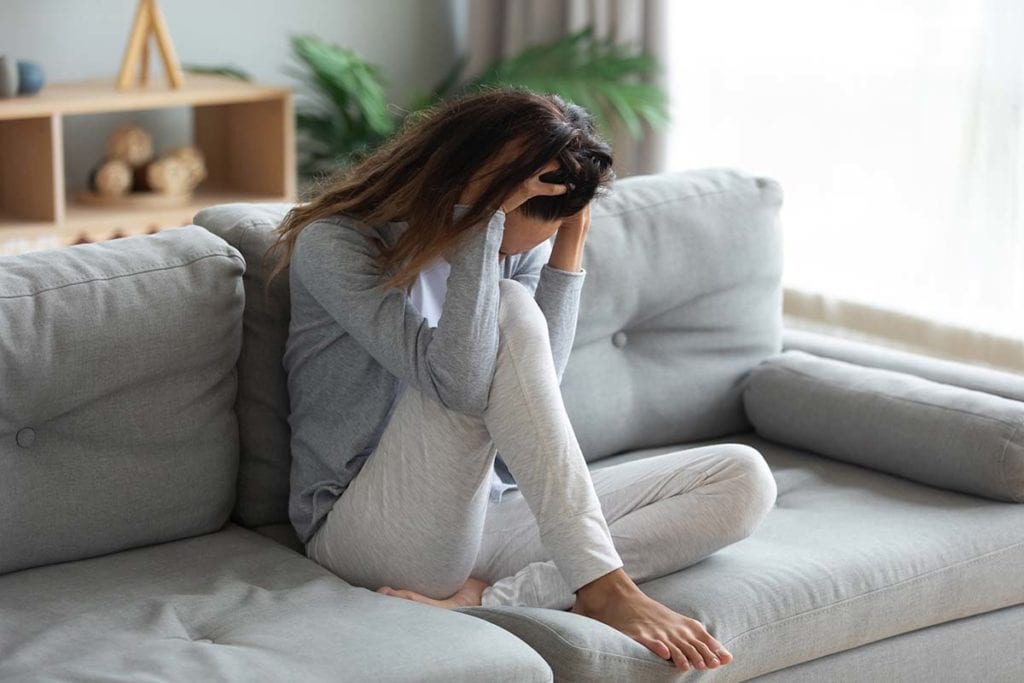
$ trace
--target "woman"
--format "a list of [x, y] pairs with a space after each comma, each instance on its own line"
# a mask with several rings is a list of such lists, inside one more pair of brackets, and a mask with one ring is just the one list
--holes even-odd
[[596, 135], [588, 112], [557, 97], [507, 87], [459, 97], [410, 116], [399, 133], [290, 212], [277, 231], [284, 254], [271, 276], [290, 264], [291, 322], [284, 358], [291, 402], [292, 453], [290, 518], [309, 557], [354, 585], [437, 606], [517, 604], [570, 609], [619, 629], [683, 670], [716, 668], [733, 658], [702, 624], [647, 597], [635, 584], [676, 571], [753, 532], [775, 501], [775, 482], [760, 453], [746, 445], [730, 444], [694, 448], [588, 471], [562, 401], [559, 384], [572, 346], [585, 271], [579, 265], [590, 224], [590, 203], [613, 179], [611, 148]]

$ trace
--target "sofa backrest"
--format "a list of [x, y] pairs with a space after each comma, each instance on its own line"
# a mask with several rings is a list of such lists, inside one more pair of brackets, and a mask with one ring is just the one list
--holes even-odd
[[0, 258], [0, 573], [93, 556], [217, 531], [225, 523], [232, 507], [238, 460], [238, 428], [233, 406], [236, 393], [236, 366], [242, 339], [244, 261], [237, 250], [202, 228], [193, 225], [146, 235]]
[[751, 428], [742, 407], [740, 380], [754, 365], [782, 348], [782, 234], [779, 216], [783, 193], [777, 181], [727, 168], [711, 168], [627, 178], [618, 181], [612, 194], [594, 205], [582, 263], [587, 272], [581, 299], [574, 346], [561, 385], [566, 407], [587, 461], [624, 451], [718, 437]]
[[265, 287], [272, 263], [264, 258], [266, 251], [275, 241], [273, 231], [293, 205], [285, 203], [232, 203], [209, 207], [197, 213], [192, 222], [204, 227], [238, 249], [247, 262], [243, 279], [246, 300], [242, 349], [238, 361], [238, 390], [236, 408], [239, 424], [240, 460], [236, 503], [232, 516], [233, 520], [249, 528], [273, 524], [289, 523], [288, 506], [291, 461], [289, 416], [290, 408], [285, 372], [282, 361], [289, 328], [290, 294], [287, 269], [275, 278], [268, 294]]
[[[778, 218], [783, 195], [777, 182], [734, 169], [711, 168], [619, 179], [611, 194], [592, 203], [592, 222], [582, 262], [587, 274], [582, 293], [575, 343], [561, 385], [567, 410], [586, 458], [592, 460], [626, 450], [715, 437], [751, 428], [742, 409], [740, 381], [754, 365], [782, 349], [782, 236]], [[275, 280], [268, 297], [262, 293], [270, 265], [262, 260], [290, 204], [239, 204], [216, 205], [199, 212], [193, 220], [236, 247], [246, 259], [245, 288], [247, 297], [243, 348], [239, 360], [238, 416], [241, 433], [241, 461], [234, 520], [248, 527], [287, 523], [290, 465], [287, 382], [281, 361], [288, 332], [289, 300], [287, 269]]]

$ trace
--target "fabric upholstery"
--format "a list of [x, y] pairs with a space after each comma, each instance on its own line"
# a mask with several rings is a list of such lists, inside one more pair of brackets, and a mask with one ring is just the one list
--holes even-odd
[[351, 586], [318, 565], [253, 532], [229, 523], [223, 531], [92, 559], [27, 570], [0, 577], [0, 681], [110, 681], [352, 681], [551, 681], [550, 669], [535, 651], [502, 629], [461, 614]]
[[764, 358], [780, 351], [782, 319], [782, 236], [779, 218], [783, 192], [776, 181], [731, 169], [713, 168], [625, 178], [616, 182], [612, 194], [593, 203], [591, 224], [582, 261], [589, 272], [581, 297], [576, 339], [561, 385], [566, 407], [586, 459], [592, 460], [627, 449], [707, 438], [748, 429], [738, 385], [744, 373]]
[[522, 639], [543, 656], [552, 668], [555, 680], [561, 683], [581, 683], [595, 681], [629, 681], [633, 683], [665, 683], [683, 680], [684, 673], [671, 662], [660, 658], [644, 645], [599, 621], [567, 611], [521, 606], [506, 606], [488, 607], [474, 606], [455, 609], [499, 626]]
[[1024, 649], [1020, 646], [1024, 625], [1024, 604], [931, 626], [896, 637], [885, 639], [750, 679], [750, 683], [813, 683], [845, 681], [983, 681], [1013, 683], [1024, 679]]
[[911, 374], [934, 381], [984, 392], [1018, 401], [1024, 401], [1024, 375], [957, 361], [953, 361], [846, 338], [786, 326], [783, 331], [783, 350], [801, 350], [820, 357], [824, 357]]
[[202, 228], [191, 226], [145, 235], [0, 258], [0, 573], [207, 533], [222, 527], [231, 508], [237, 467], [238, 427], [232, 406], [236, 390], [235, 365], [241, 346], [244, 261], [237, 250]]
[[1024, 403], [895, 371], [862, 366], [791, 349], [761, 362], [747, 377], [743, 397], [747, 415], [760, 436], [827, 456], [906, 477], [923, 483], [1009, 502], [1024, 502]]
[[279, 524], [266, 525], [253, 528], [254, 531], [276, 541], [302, 555], [306, 556], [304, 544], [299, 539], [292, 523], [277, 523]]
[[[773, 442], [750, 432], [673, 446], [630, 451], [591, 463], [592, 470], [669, 451], [718, 443], [744, 443], [757, 449], [766, 459], [779, 486], [776, 506], [755, 533], [680, 571], [639, 585], [648, 595], [679, 612], [697, 619], [734, 655], [734, 661], [719, 669], [700, 672], [701, 680], [740, 681], [923, 628], [1024, 603], [1024, 575], [1018, 569], [1024, 561], [1024, 505], [987, 500], [967, 494], [938, 489]], [[630, 680], [640, 683], [673, 680], [674, 672], [626, 636], [590, 619], [549, 610], [462, 608], [467, 613], [503, 626], [538, 650], [550, 662], [558, 681]], [[825, 676], [817, 680], [862, 680], [854, 669], [838, 666], [841, 676]], [[627, 670], [629, 675], [605, 679], [602, 672]], [[978, 673], [1007, 669], [1003, 662]], [[923, 675], [919, 680], [946, 680]]]
[[246, 299], [242, 350], [238, 360], [238, 391], [235, 405], [240, 431], [240, 456], [236, 500], [232, 515], [233, 520], [248, 527], [288, 522], [290, 455], [289, 401], [282, 358], [288, 334], [290, 299], [287, 268], [276, 277], [268, 294], [264, 288], [274, 262], [265, 253], [275, 239], [273, 232], [292, 205], [287, 203], [236, 203], [209, 207], [196, 214], [194, 222], [220, 237], [240, 251], [247, 265], [243, 280]]

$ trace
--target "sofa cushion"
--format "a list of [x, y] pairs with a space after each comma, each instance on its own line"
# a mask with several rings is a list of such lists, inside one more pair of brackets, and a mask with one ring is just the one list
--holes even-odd
[[[700, 673], [711, 680], [739, 681], [927, 627], [1024, 603], [1024, 505], [1000, 502], [931, 487], [768, 441], [751, 432], [683, 444], [626, 452], [590, 464], [592, 470], [666, 452], [718, 443], [742, 443], [759, 450], [769, 465], [779, 487], [775, 507], [753, 534], [680, 571], [639, 584], [642, 591], [678, 612], [699, 620], [735, 657], [730, 664]], [[655, 654], [637, 649], [638, 643], [596, 621], [553, 610], [470, 607], [461, 611], [505, 627], [546, 656], [558, 680], [568, 683], [601, 680], [606, 666], [620, 673], [633, 657], [636, 665], [617, 679], [648, 683], [672, 680], [673, 671], [662, 667]]]
[[313, 562], [256, 533], [230, 523], [221, 532], [87, 560], [27, 570], [0, 577], [0, 680], [342, 681], [551, 681], [550, 669], [534, 650], [502, 629], [461, 614], [351, 586]]
[[289, 328], [290, 294], [287, 268], [275, 278], [268, 293], [265, 287], [272, 263], [266, 252], [276, 239], [273, 232], [292, 205], [288, 203], [235, 203], [209, 207], [196, 214], [194, 221], [220, 237], [240, 251], [247, 264], [244, 281], [246, 299], [242, 350], [238, 362], [238, 390], [235, 408], [238, 416], [240, 433], [240, 457], [236, 501], [231, 518], [248, 527], [287, 522], [291, 456], [290, 451], [289, 403], [286, 373], [281, 363]]
[[0, 569], [0, 573], [207, 533], [222, 527], [231, 508], [237, 467], [238, 434], [233, 405], [236, 387], [235, 365], [241, 346], [244, 262], [239, 251], [201, 227], [191, 226], [144, 235], [0, 258]]
[[612, 193], [594, 202], [582, 263], [588, 274], [581, 295], [576, 337], [561, 385], [568, 414], [587, 461], [629, 449], [712, 437], [749, 429], [742, 405], [739, 382], [750, 368], [781, 349], [782, 309], [782, 236], [779, 215], [783, 195], [778, 182], [732, 169], [712, 168], [625, 178], [616, 182]]
[[838, 459], [884, 471], [931, 485], [1010, 502], [1024, 502], [1024, 403], [979, 391], [928, 380], [918, 376], [821, 357], [803, 351], [789, 350], [763, 361], [749, 373], [743, 395], [747, 415], [761, 437]]
[[682, 680], [685, 673], [668, 660], [662, 659], [641, 643], [596, 620], [568, 611], [522, 606], [504, 606], [492, 607], [470, 606], [456, 609], [501, 627], [523, 640], [544, 657], [551, 667], [556, 681], [560, 683], [588, 683], [594, 681], [628, 681], [632, 683], [668, 683]]
[[[826, 681], [968, 681], [1012, 682], [1024, 680], [1024, 650], [1020, 646], [1020, 634], [1024, 632], [1024, 604], [946, 622], [827, 656], [751, 679], [750, 683], [819, 683]], [[950, 646], [957, 643], [970, 645], [965, 647]]]
[[938, 382], [980, 391], [1010, 399], [1024, 402], [1024, 375], [961, 361], [948, 360], [860, 340], [797, 328], [788, 327], [783, 330], [783, 350], [801, 350], [816, 356], [841, 360], [869, 367], [876, 367], [911, 374]]

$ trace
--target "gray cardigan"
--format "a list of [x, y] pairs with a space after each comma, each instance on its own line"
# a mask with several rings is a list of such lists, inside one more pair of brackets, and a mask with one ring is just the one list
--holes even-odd
[[[513, 278], [528, 287], [547, 320], [555, 369], [561, 382], [575, 335], [580, 294], [587, 271], [570, 272], [547, 265], [553, 243], [548, 239], [526, 253], [511, 255], [498, 262], [506, 215], [500, 210], [474, 228], [448, 259], [451, 265], [443, 311], [434, 329], [415, 309], [403, 289], [379, 287], [380, 272], [372, 257], [379, 250], [373, 236], [391, 246], [409, 225], [404, 221], [372, 226], [342, 214], [309, 223], [298, 235], [290, 264], [291, 318], [283, 362], [288, 378], [292, 459], [289, 516], [300, 540], [307, 544], [378, 442], [401, 378], [452, 410], [478, 416], [485, 410], [497, 358], [499, 278]], [[514, 482], [499, 457], [495, 467], [504, 482]], [[468, 207], [456, 204], [454, 215], [459, 217]]]

